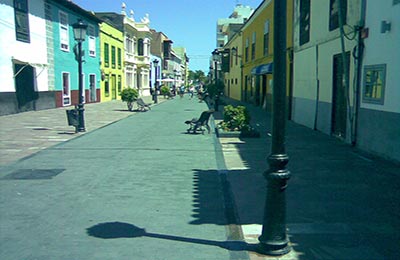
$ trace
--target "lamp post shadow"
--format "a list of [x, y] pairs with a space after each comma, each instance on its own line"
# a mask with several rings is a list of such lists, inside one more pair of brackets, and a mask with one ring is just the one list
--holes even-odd
[[246, 242], [242, 241], [218, 241], [194, 238], [183, 237], [163, 234], [152, 233], [146, 232], [146, 230], [142, 228], [136, 226], [132, 224], [120, 222], [108, 222], [104, 223], [100, 223], [91, 227], [87, 229], [87, 234], [90, 236], [103, 239], [133, 238], [144, 237], [148, 237], [168, 240], [189, 243], [219, 247], [231, 251], [249, 251], [257, 253], [261, 253], [258, 244], [250, 244]]

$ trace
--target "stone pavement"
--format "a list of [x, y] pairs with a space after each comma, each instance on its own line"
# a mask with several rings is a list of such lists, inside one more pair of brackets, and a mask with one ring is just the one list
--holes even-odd
[[[0, 166], [12, 162], [30, 155], [59, 143], [69, 140], [85, 133], [75, 133], [75, 128], [67, 124], [66, 110], [72, 109], [74, 107], [63, 107], [61, 108], [26, 112], [12, 115], [0, 116]], [[132, 115], [127, 109], [126, 103], [118, 100], [108, 102], [85, 104], [85, 113], [86, 133]], [[146, 103], [152, 103], [151, 97], [143, 97]], [[160, 96], [157, 100], [161, 103], [166, 100]]]
[[[266, 160], [270, 148], [269, 115], [257, 107], [249, 106], [253, 125], [261, 131], [261, 139], [216, 138], [214, 134], [186, 135], [183, 121], [199, 115], [207, 106], [185, 96], [153, 106], [149, 113], [126, 113], [126, 105], [120, 101], [86, 105], [86, 125], [88, 132], [81, 134], [73, 134], [73, 127], [66, 126], [66, 117], [63, 109], [30, 112], [0, 118], [1, 143], [0, 188], [0, 259], [119, 259], [260, 259], [311, 260], [315, 259], [362, 260], [399, 259], [400, 202], [399, 168], [398, 164], [367, 155], [328, 136], [290, 122], [287, 131], [287, 150], [290, 157], [289, 168], [292, 173], [287, 192], [288, 231], [293, 251], [284, 257], [269, 257], [258, 254], [256, 245], [262, 222], [266, 184], [262, 174], [268, 167]], [[215, 113], [215, 119], [221, 118], [221, 113]]]

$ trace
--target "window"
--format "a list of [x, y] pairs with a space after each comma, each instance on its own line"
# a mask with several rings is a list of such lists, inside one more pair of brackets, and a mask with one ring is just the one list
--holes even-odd
[[89, 25], [88, 28], [88, 42], [89, 52], [89, 56], [94, 57], [96, 56], [96, 46], [95, 31], [95, 27], [93, 25]]
[[69, 51], [69, 30], [68, 15], [65, 13], [60, 11], [59, 14], [59, 21], [60, 39], [60, 46], [61, 50], [68, 51]]
[[252, 39], [252, 46], [251, 55], [251, 59], [253, 60], [255, 59], [256, 45], [256, 32], [253, 32]]
[[269, 52], [269, 20], [267, 20], [264, 25], [264, 53], [263, 51], [264, 55], [264, 56], [268, 56]]
[[239, 56], [238, 49], [239, 51], [238, 46], [236, 46], [236, 50], [235, 61], [235, 65], [238, 65], [238, 58]]
[[70, 76], [68, 72], [63, 72], [62, 74], [62, 78], [63, 96], [63, 105], [66, 106], [71, 104], [70, 91]]
[[118, 75], [118, 84], [117, 82], [118, 93], [120, 94], [122, 90], [122, 81], [121, 83], [122, 79], [121, 75]]
[[301, 0], [300, 5], [300, 35], [299, 40], [300, 40], [299, 44], [302, 45], [310, 41], [310, 0]]
[[112, 68], [114, 69], [116, 66], [116, 50], [115, 46], [111, 46], [111, 60]]
[[117, 53], [117, 57], [118, 69], [121, 69], [122, 65], [122, 53], [121, 48], [118, 48]]
[[248, 61], [249, 49], [249, 38], [246, 38], [245, 47], [245, 59], [246, 63]]
[[129, 35], [128, 34], [125, 41], [126, 45], [125, 43], [126, 47], [126, 52], [132, 54], [133, 54], [133, 42], [132, 37], [131, 39]]
[[104, 65], [105, 67], [109, 67], [109, 45], [108, 43], [104, 43]]
[[363, 98], [363, 102], [367, 103], [384, 104], [384, 92], [385, 88], [386, 68], [386, 64], [382, 64], [378, 65], [370, 65], [364, 67], [364, 85]]
[[347, 0], [330, 0], [330, 4], [329, 23], [329, 30], [331, 31], [337, 29], [339, 26], [339, 3], [341, 7], [342, 20], [344, 25], [346, 23], [347, 5]]
[[139, 56], [143, 56], [144, 54], [144, 41], [143, 39], [139, 39], [138, 42], [138, 54]]
[[30, 41], [30, 37], [28, 9], [28, 4], [27, 0], [15, 0], [14, 3], [15, 28], [16, 32], [16, 40], [29, 43]]

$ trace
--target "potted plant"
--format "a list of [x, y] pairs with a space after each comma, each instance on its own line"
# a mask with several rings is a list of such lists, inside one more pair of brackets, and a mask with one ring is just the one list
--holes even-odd
[[139, 95], [137, 89], [131, 88], [128, 87], [128, 88], [123, 89], [120, 95], [121, 95], [121, 99], [123, 102], [127, 102], [127, 106], [129, 111], [132, 111], [133, 107], [133, 101], [134, 103], [137, 99]]
[[170, 95], [170, 91], [169, 87], [165, 86], [161, 86], [160, 91], [161, 93], [164, 97], [165, 98]]
[[239, 106], [235, 107], [231, 105], [228, 105], [224, 107], [223, 117], [223, 121], [218, 124], [218, 127], [220, 131], [219, 136], [230, 136], [251, 137], [259, 137], [260, 135], [250, 124], [250, 114], [245, 106]]

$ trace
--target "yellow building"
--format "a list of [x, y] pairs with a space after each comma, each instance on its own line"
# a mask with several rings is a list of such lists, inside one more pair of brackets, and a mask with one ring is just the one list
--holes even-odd
[[241, 71], [242, 63], [242, 52], [241, 54], [242, 46], [242, 33], [236, 33], [228, 42], [224, 47], [227, 51], [228, 49], [230, 54], [229, 65], [229, 71], [224, 74], [225, 94], [229, 98], [237, 100], [242, 100], [242, 90], [241, 86], [242, 82], [242, 69]]
[[101, 62], [101, 101], [108, 101], [113, 100], [120, 99], [120, 93], [125, 84], [124, 83], [124, 74], [123, 70], [124, 58], [124, 43], [123, 41], [124, 37], [122, 32], [114, 27], [105, 22], [100, 25], [100, 40]]
[[[242, 44], [241, 56], [242, 62], [242, 100], [260, 106], [271, 112], [272, 102], [273, 66], [273, 38], [274, 22], [273, 15], [274, 11], [273, 0], [264, 0], [242, 28], [241, 32]], [[293, 0], [287, 0], [287, 60], [287, 81], [288, 111], [291, 111], [292, 75], [292, 42]]]

